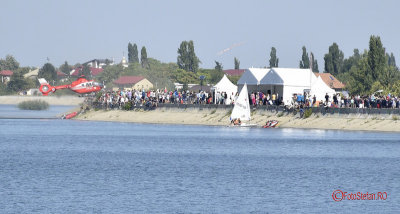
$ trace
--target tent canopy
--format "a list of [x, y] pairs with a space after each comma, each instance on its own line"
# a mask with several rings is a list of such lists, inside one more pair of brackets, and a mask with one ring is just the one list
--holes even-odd
[[294, 94], [303, 94], [306, 89], [310, 89], [312, 84], [317, 80], [316, 76], [312, 73], [311, 69], [286, 68], [271, 68], [269, 72], [261, 79], [260, 84], [260, 88], [264, 91], [268, 90], [275, 94], [278, 94], [278, 97], [282, 99], [285, 104], [290, 104], [292, 100]]
[[316, 81], [316, 76], [312, 73], [311, 69], [307, 69], [287, 68], [273, 68], [261, 79], [260, 84], [265, 85], [280, 85], [300, 87], [306, 87], [310, 90], [310, 86]]
[[260, 80], [267, 74], [270, 69], [264, 68], [248, 68], [250, 69], [246, 69], [246, 70], [238, 81], [237, 84], [240, 85], [244, 85], [245, 83], [248, 85], [258, 85], [260, 84]]
[[232, 83], [227, 77], [225, 74], [222, 78], [213, 88], [217, 93], [217, 91], [222, 92], [237, 92], [237, 86]]
[[237, 86], [232, 83], [227, 77], [225, 74], [223, 77], [213, 88], [215, 91], [215, 93], [219, 93], [224, 92], [226, 93], [228, 97], [228, 101], [226, 101], [226, 104], [230, 104], [232, 99], [233, 99], [237, 92]]
[[320, 76], [319, 75], [317, 79], [311, 87], [310, 95], [313, 97], [315, 94], [316, 99], [319, 100], [325, 100], [325, 95], [328, 94], [332, 99], [332, 97], [335, 93], [335, 90], [331, 88], [324, 82]]

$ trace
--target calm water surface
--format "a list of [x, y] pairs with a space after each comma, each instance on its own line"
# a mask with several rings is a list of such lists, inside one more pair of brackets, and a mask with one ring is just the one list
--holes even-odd
[[[400, 135], [392, 133], [351, 132], [291, 129], [250, 129], [198, 126], [161, 125], [59, 120], [19, 119], [0, 119], [0, 207], [1, 213], [340, 213], [400, 213]], [[348, 192], [387, 192], [387, 200], [334, 201], [331, 194], [338, 189]]]

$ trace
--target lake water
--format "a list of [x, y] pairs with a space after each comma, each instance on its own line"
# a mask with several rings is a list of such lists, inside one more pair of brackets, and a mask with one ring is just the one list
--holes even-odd
[[[400, 134], [390, 133], [356, 132], [289, 129], [230, 128], [222, 127], [142, 124], [35, 119], [0, 119], [0, 213], [361, 213], [400, 213]], [[351, 193], [371, 193], [386, 192], [387, 200], [350, 200], [334, 201], [331, 194], [336, 190]]]

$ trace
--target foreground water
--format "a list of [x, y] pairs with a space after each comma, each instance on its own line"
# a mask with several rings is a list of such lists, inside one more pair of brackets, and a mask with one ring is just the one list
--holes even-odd
[[64, 113], [72, 110], [73, 109], [79, 107], [77, 106], [69, 106], [51, 105], [50, 104], [49, 109], [40, 111], [34, 110], [21, 110], [16, 106], [18, 105], [6, 105], [0, 104], [0, 119], [5, 118], [19, 119], [28, 118], [60, 118], [60, 116]]
[[[139, 124], [58, 120], [18, 119], [0, 119], [0, 206], [3, 213], [213, 213], [348, 213], [353, 212], [400, 213], [400, 135], [392, 133], [352, 132], [288, 129], [247, 129], [219, 127]], [[351, 193], [370, 193], [387, 192], [387, 200], [350, 200], [334, 201], [331, 194], [336, 190]]]

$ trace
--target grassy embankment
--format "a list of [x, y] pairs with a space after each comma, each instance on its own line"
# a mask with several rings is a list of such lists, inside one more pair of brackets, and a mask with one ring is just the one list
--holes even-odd
[[[248, 123], [254, 123], [263, 126], [269, 120], [279, 120], [279, 127], [286, 128], [324, 129], [347, 130], [374, 131], [381, 131], [400, 132], [400, 120], [398, 120], [398, 116], [389, 114], [385, 115], [363, 114], [324, 114], [308, 112], [304, 115], [308, 118], [300, 118], [299, 113], [295, 113], [279, 112], [263, 110], [252, 111], [252, 120]], [[194, 108], [181, 109], [179, 108], [160, 108], [150, 111], [146, 111], [142, 109], [138, 109], [129, 111], [119, 110], [112, 110], [108, 111], [100, 110], [96, 111], [92, 110], [76, 118], [82, 120], [107, 121], [123, 122], [146, 123], [171, 124], [202, 125], [210, 125], [225, 126], [229, 125], [230, 109], [204, 109], [202, 110]]]

